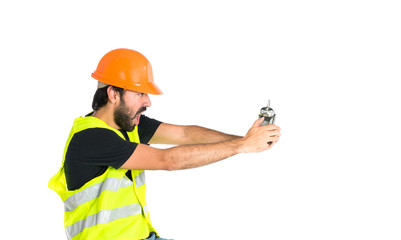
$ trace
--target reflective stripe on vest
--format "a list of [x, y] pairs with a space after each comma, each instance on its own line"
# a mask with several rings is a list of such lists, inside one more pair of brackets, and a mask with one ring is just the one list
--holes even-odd
[[66, 232], [68, 239], [72, 238], [83, 231], [86, 228], [92, 227], [98, 224], [107, 223], [121, 218], [142, 214], [142, 209], [141, 204], [137, 203], [109, 210], [101, 210], [96, 214], [88, 216], [87, 218], [77, 222], [70, 226], [66, 227]]
[[[146, 201], [146, 191], [145, 172], [142, 170], [131, 170], [132, 177], [132, 181], [126, 177], [126, 172], [130, 170], [110, 168], [109, 166], [106, 172], [88, 182], [78, 190], [69, 191], [67, 187], [66, 182], [64, 167], [62, 166], [58, 172], [49, 182], [49, 187], [57, 192], [60, 196], [65, 206], [65, 214], [64, 225], [68, 239], [80, 240], [115, 239], [142, 239], [148, 237], [150, 232], [157, 232], [151, 224]], [[122, 138], [125, 139], [121, 132], [108, 126], [105, 122], [93, 117], [84, 117], [75, 120], [64, 150], [63, 160], [63, 166], [65, 158], [69, 144], [74, 134], [89, 128], [104, 128], [112, 131]], [[132, 132], [127, 132], [130, 142], [140, 143], [137, 126]]]
[[144, 171], [140, 173], [139, 174], [139, 175], [134, 178], [136, 185], [136, 187], [139, 187], [146, 184], [145, 177], [145, 173]]
[[72, 211], [78, 206], [89, 201], [99, 197], [103, 191], [117, 191], [121, 188], [126, 187], [133, 185], [133, 182], [124, 176], [125, 177], [121, 179], [117, 178], [108, 178], [104, 181], [82, 190], [76, 193], [67, 199], [64, 203], [66, 212]]
[[[96, 198], [100, 196], [103, 191], [117, 191], [121, 188], [128, 187], [134, 183], [125, 176], [121, 179], [117, 178], [108, 178], [104, 181], [87, 188], [81, 191], [76, 193], [68, 198], [64, 203], [66, 212], [73, 211], [76, 207], [80, 205]], [[134, 178], [137, 188], [146, 184], [145, 177], [145, 172], [141, 172], [138, 176]]]

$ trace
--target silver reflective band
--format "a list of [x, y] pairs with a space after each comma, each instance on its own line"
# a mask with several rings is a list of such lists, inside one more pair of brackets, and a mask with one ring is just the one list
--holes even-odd
[[139, 175], [135, 177], [134, 178], [136, 186], [137, 187], [139, 187], [146, 184], [145, 177], [145, 171], [144, 171], [140, 173], [139, 174]]
[[80, 233], [86, 228], [94, 226], [98, 224], [107, 223], [121, 218], [128, 217], [134, 215], [142, 214], [142, 209], [141, 204], [137, 203], [109, 210], [104, 210], [100, 211], [96, 214], [87, 216], [87, 218], [79, 221], [67, 227], [66, 230], [67, 238], [70, 239]]
[[150, 213], [149, 212], [147, 205], [146, 205], [143, 207], [144, 211], [144, 215], [146, 216]]
[[125, 176], [122, 178], [108, 178], [104, 181], [82, 190], [69, 197], [68, 199], [64, 201], [65, 209], [66, 212], [75, 210], [74, 209], [78, 206], [89, 201], [99, 197], [103, 191], [117, 191], [121, 188], [127, 187], [132, 185], [134, 183]]

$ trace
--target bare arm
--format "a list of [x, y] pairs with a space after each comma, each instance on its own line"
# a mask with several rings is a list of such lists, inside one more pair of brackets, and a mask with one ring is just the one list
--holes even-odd
[[[199, 167], [219, 161], [239, 153], [256, 152], [260, 152], [269, 149], [279, 140], [280, 135], [280, 128], [274, 125], [263, 126], [259, 126], [264, 119], [258, 119], [254, 124], [245, 137], [212, 143], [179, 146], [166, 149], [158, 149], [142, 144], [138, 145], [136, 149], [129, 159], [125, 162], [121, 168], [125, 169], [162, 170], [173, 170]], [[267, 142], [272, 142], [271, 146]]]
[[232, 134], [227, 134], [214, 130], [198, 126], [183, 126], [170, 124], [166, 123], [162, 123], [158, 128], [151, 140], [150, 139], [149, 144], [164, 144], [181, 145], [194, 144], [213, 143], [217, 142], [230, 140], [242, 138], [240, 136], [230, 135]]

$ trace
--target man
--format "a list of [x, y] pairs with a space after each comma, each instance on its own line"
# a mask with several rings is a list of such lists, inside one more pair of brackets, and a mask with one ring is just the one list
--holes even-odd
[[[210, 164], [240, 153], [259, 152], [270, 149], [280, 139], [280, 128], [274, 125], [260, 126], [264, 119], [258, 119], [244, 137], [234, 136], [198, 126], [181, 126], [159, 122], [141, 114], [152, 105], [148, 94], [163, 94], [154, 82], [150, 63], [144, 56], [135, 51], [127, 49], [116, 49], [106, 54], [101, 60], [92, 77], [98, 80], [98, 89], [95, 94], [92, 105], [94, 112], [75, 120], [64, 151], [63, 164], [60, 170], [49, 182], [49, 187], [59, 194], [65, 204], [65, 226], [68, 239], [161, 239], [151, 223], [146, 203], [146, 188], [144, 170], [172, 170], [193, 168]], [[147, 144], [170, 144], [179, 146], [159, 150]]]

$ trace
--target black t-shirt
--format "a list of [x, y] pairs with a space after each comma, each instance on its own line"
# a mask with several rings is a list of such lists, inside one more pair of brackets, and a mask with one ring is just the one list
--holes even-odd
[[[94, 178], [103, 174], [109, 166], [118, 169], [125, 163], [135, 150], [138, 144], [129, 141], [126, 131], [120, 130], [123, 134], [126, 140], [123, 139], [111, 130], [103, 128], [90, 128], [76, 133], [71, 140], [68, 148], [66, 154], [64, 166], [67, 184], [69, 190], [79, 189], [87, 182]], [[161, 122], [141, 115], [138, 127], [138, 132], [141, 144], [147, 144], [153, 136]], [[127, 171], [127, 175], [132, 181], [131, 171]]]

